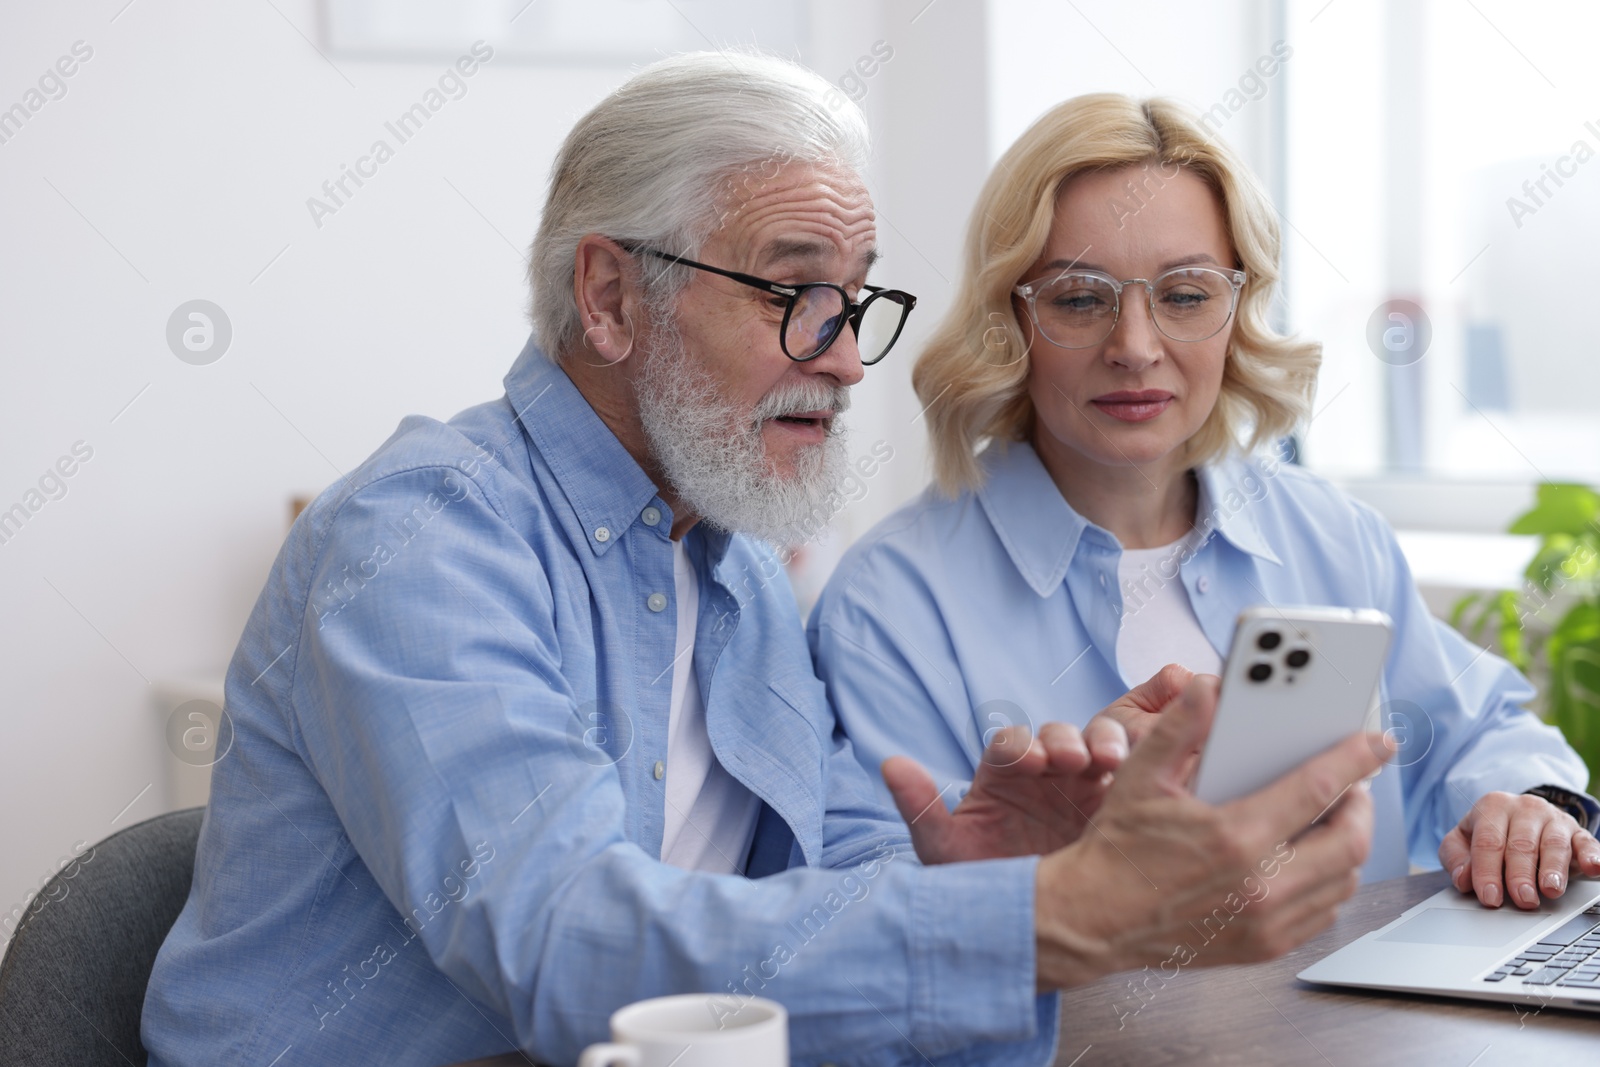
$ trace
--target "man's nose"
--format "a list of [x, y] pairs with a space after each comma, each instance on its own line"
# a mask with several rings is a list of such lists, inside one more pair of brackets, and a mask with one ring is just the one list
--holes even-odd
[[841, 385], [848, 386], [856, 384], [865, 376], [855, 329], [846, 321], [828, 348], [820, 355], [798, 365], [808, 374], [831, 374]]

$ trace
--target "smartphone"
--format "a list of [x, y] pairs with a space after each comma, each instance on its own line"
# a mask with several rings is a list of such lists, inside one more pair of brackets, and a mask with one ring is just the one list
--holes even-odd
[[1195, 796], [1216, 805], [1254, 793], [1354, 732], [1379, 729], [1379, 685], [1390, 642], [1392, 624], [1386, 613], [1377, 610], [1318, 607], [1282, 608], [1258, 605], [1240, 614], [1224, 670], [1217, 713], [1195, 778]]

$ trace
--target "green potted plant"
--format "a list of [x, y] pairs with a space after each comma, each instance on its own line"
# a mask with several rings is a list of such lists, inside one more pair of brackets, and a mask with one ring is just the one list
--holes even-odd
[[1521, 589], [1467, 596], [1455, 605], [1450, 622], [1475, 640], [1494, 622], [1501, 651], [1511, 662], [1534, 680], [1541, 694], [1540, 709], [1545, 719], [1558, 727], [1590, 768], [1591, 782], [1600, 781], [1600, 493], [1585, 485], [1564, 483], [1541, 483], [1534, 507], [1514, 521], [1508, 532], [1541, 538]]

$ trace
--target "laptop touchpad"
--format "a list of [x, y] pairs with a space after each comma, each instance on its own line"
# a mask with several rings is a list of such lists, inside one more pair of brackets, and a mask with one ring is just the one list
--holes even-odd
[[1499, 947], [1525, 936], [1535, 927], [1550, 920], [1550, 914], [1538, 912], [1525, 913], [1491, 909], [1469, 910], [1453, 908], [1428, 908], [1399, 926], [1376, 938], [1380, 941], [1479, 947]]

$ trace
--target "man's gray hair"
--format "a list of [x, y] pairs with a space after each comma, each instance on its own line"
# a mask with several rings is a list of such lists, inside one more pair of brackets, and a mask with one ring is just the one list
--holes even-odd
[[[789, 161], [812, 163], [864, 176], [869, 150], [866, 120], [858, 106], [820, 76], [795, 63], [772, 56], [731, 52], [698, 52], [678, 55], [649, 65], [585, 115], [567, 136], [552, 168], [548, 194], [528, 265], [533, 325], [542, 348], [553, 358], [566, 354], [580, 339], [583, 329], [572, 289], [578, 240], [593, 233], [695, 259], [704, 242]], [[647, 274], [652, 302], [668, 299], [686, 282], [691, 269], [655, 261]]]

